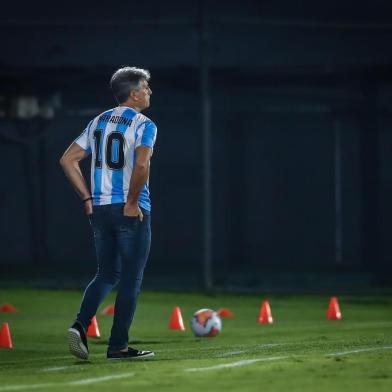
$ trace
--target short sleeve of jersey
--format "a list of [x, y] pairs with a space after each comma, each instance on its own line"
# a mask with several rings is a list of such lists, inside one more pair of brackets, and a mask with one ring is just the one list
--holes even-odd
[[89, 123], [82, 133], [74, 142], [78, 144], [78, 145], [89, 153], [91, 153], [91, 148], [89, 136], [89, 131], [93, 120], [89, 122]]
[[148, 120], [139, 125], [137, 129], [136, 134], [135, 148], [136, 148], [142, 145], [148, 147], [153, 148], [154, 145], [156, 140], [157, 132], [157, 128], [155, 124], [155, 123], [150, 120]]

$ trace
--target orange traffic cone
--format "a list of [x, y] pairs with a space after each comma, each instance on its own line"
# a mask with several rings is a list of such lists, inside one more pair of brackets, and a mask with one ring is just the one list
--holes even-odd
[[89, 327], [86, 334], [89, 337], [100, 338], [100, 332], [99, 330], [97, 320], [95, 315], [91, 320]]
[[342, 316], [338, 302], [338, 301], [337, 297], [331, 297], [329, 304], [329, 305], [326, 316], [327, 320], [341, 320], [342, 318]]
[[12, 339], [11, 336], [8, 323], [3, 323], [0, 332], [0, 348], [5, 348], [12, 349], [13, 347]]
[[226, 308], [221, 308], [219, 309], [218, 309], [217, 313], [220, 317], [227, 318], [234, 318], [234, 314], [230, 309]]
[[0, 306], [0, 312], [4, 312], [13, 313], [17, 312], [17, 309], [12, 305], [8, 303], [6, 303]]
[[266, 299], [262, 304], [261, 307], [258, 318], [257, 322], [261, 324], [271, 324], [273, 323], [273, 319], [269, 303]]
[[185, 330], [185, 329], [181, 313], [180, 306], [179, 308], [178, 306], [173, 309], [171, 317], [169, 323], [169, 329], [180, 330]]
[[114, 305], [110, 305], [106, 307], [102, 310], [101, 314], [104, 315], [114, 315], [114, 311], [115, 309]]

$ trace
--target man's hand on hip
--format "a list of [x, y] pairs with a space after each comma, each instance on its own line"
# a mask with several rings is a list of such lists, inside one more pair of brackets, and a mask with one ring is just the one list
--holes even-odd
[[124, 206], [124, 216], [133, 217], [138, 217], [141, 222], [143, 219], [143, 214], [140, 208], [136, 202], [136, 204], [132, 204], [126, 203]]
[[86, 214], [89, 215], [93, 213], [93, 205], [92, 200], [88, 200], [84, 202], [84, 206]]

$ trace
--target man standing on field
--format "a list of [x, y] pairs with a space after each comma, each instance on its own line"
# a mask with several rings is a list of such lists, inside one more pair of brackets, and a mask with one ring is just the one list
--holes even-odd
[[[119, 106], [104, 112], [93, 119], [79, 137], [74, 141], [61, 158], [60, 163], [68, 179], [81, 199], [93, 230], [98, 267], [96, 275], [86, 288], [75, 322], [68, 330], [69, 351], [78, 358], [87, 359], [89, 354], [86, 332], [92, 318], [110, 290], [117, 284], [118, 289], [115, 305], [115, 310], [107, 354], [107, 359], [126, 359], [151, 357], [155, 354], [150, 351], [141, 351], [128, 347], [128, 333], [135, 311], [143, 277], [143, 273], [149, 253], [151, 239], [150, 216], [151, 207], [149, 191], [149, 178], [150, 160], [156, 138], [157, 129], [154, 123], [140, 112], [149, 107], [152, 92], [149, 86], [150, 73], [146, 70], [133, 67], [124, 67], [117, 70], [113, 75], [110, 82], [111, 88]], [[79, 167], [79, 162], [91, 154], [91, 194]]]

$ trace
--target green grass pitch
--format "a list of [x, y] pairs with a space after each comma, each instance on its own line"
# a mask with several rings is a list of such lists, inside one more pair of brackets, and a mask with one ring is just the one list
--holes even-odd
[[[256, 323], [261, 302], [266, 295], [222, 295], [208, 296], [199, 294], [142, 292], [131, 333], [131, 345], [137, 348], [155, 350], [156, 358], [149, 360], [108, 362], [105, 357], [107, 343], [112, 317], [97, 315], [101, 339], [90, 339], [90, 361], [77, 360], [68, 353], [66, 330], [71, 323], [78, 308], [82, 293], [78, 291], [47, 291], [6, 289], [0, 291], [0, 303], [11, 302], [18, 310], [17, 314], [0, 313], [0, 323], [9, 322], [15, 349], [0, 349], [0, 391], [92, 391], [213, 391], [217, 390], [234, 391], [392, 391], [392, 296], [339, 296], [343, 321], [326, 321], [325, 315], [329, 300], [328, 296], [268, 296], [274, 319], [274, 325], [261, 325]], [[214, 338], [195, 338], [190, 329], [190, 319], [194, 311], [204, 307], [215, 308], [228, 307], [235, 313], [235, 319], [223, 319], [222, 333]], [[167, 329], [172, 308], [178, 304], [181, 308], [187, 331], [174, 331]], [[100, 309], [114, 301], [113, 293]]]

